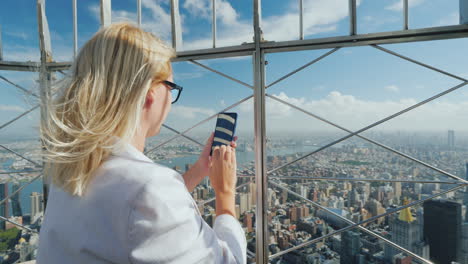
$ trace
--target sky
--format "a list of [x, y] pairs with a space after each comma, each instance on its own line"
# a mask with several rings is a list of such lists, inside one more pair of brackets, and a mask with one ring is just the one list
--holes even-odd
[[[267, 89], [268, 93], [352, 130], [356, 130], [454, 86], [460, 81], [400, 59], [371, 47], [343, 48], [310, 67]], [[238, 101], [252, 94], [252, 90], [188, 62], [174, 62], [174, 81], [185, 88], [179, 100], [173, 105], [165, 124], [179, 130], [184, 130]], [[467, 131], [468, 85], [433, 102], [376, 127], [371, 130], [406, 131]], [[0, 17], [4, 61], [40, 61], [35, 0], [18, 0], [0, 2]], [[460, 39], [384, 45], [383, 47], [468, 79], [468, 38]], [[304, 0], [304, 33], [306, 39], [349, 35], [348, 0]], [[218, 46], [238, 45], [253, 40], [252, 1], [217, 0]], [[357, 0], [357, 34], [402, 30], [402, 0]], [[183, 37], [183, 50], [209, 48], [211, 44], [211, 0], [180, 0], [180, 7]], [[264, 1], [262, 3], [262, 27], [266, 41], [298, 40], [298, 0], [280, 1]], [[53, 59], [60, 62], [73, 60], [72, 1], [46, 0], [46, 11], [52, 40]], [[459, 0], [409, 0], [409, 28], [414, 29], [459, 24]], [[267, 133], [275, 131], [338, 131], [334, 128], [267, 97], [266, 112]], [[329, 51], [321, 50], [267, 54], [266, 79], [267, 84]], [[170, 0], [142, 0], [142, 27], [170, 43]], [[36, 101], [0, 78], [0, 125], [34, 106]], [[99, 0], [78, 1], [78, 43], [80, 48], [99, 28]], [[206, 60], [200, 62], [250, 84], [253, 83], [251, 56], [224, 59]], [[37, 126], [40, 114], [38, 109], [0, 130], [0, 138], [23, 135], [37, 135]], [[112, 21], [136, 20], [136, 0], [113, 0], [112, 5]], [[239, 113], [237, 132], [253, 132], [253, 100], [251, 99], [230, 110]], [[0, 71], [0, 75], [32, 91], [38, 91], [37, 73]], [[214, 128], [214, 119], [189, 133], [210, 133]], [[64, 76], [57, 72], [57, 79]]]

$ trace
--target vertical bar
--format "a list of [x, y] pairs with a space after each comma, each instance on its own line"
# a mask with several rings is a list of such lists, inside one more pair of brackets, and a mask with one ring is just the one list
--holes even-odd
[[77, 4], [76, 0], [73, 0], [73, 29], [74, 47], [74, 58], [76, 58], [77, 52], [77, 45], [78, 47], [77, 40]]
[[141, 0], [137, 0], [137, 18], [138, 26], [141, 26], [141, 21], [142, 17], [141, 12], [142, 11], [141, 4]]
[[403, 30], [408, 30], [408, 12], [409, 14], [408, 5], [408, 0], [403, 0], [403, 11], [404, 19]]
[[350, 35], [356, 35], [357, 30], [356, 21], [356, 0], [349, 0], [349, 8], [350, 26]]
[[101, 28], [107, 26], [111, 24], [111, 0], [101, 0], [100, 8], [101, 22]]
[[269, 254], [268, 247], [267, 210], [266, 206], [267, 202], [267, 187], [268, 189], [266, 162], [266, 141], [265, 118], [265, 68], [264, 53], [259, 44], [263, 38], [261, 28], [261, 0], [254, 0], [254, 31], [255, 51], [253, 55], [254, 71], [254, 102], [255, 144], [255, 176], [257, 189], [256, 200], [256, 264], [264, 264], [268, 263], [268, 258]]
[[304, 39], [303, 26], [303, 0], [299, 0], [299, 39], [302, 40]]
[[216, 46], [216, 0], [212, 0], [212, 39], [213, 43], [212, 47], [215, 48]]
[[1, 23], [0, 26], [0, 61], [3, 60], [3, 56], [2, 45], [2, 34]]
[[171, 16], [172, 36], [172, 45], [175, 50], [176, 50], [182, 47], [182, 37], [180, 20], [179, 5], [179, 1], [177, 0], [171, 0]]
[[459, 7], [460, 15], [459, 13], [460, 23], [461, 25], [466, 24], [468, 24], [468, 1], [466, 0], [460, 0], [459, 3]]
[[[40, 123], [45, 122], [47, 107], [46, 101], [50, 95], [50, 85], [51, 75], [46, 67], [46, 63], [52, 62], [52, 57], [50, 37], [49, 29], [46, 15], [45, 10], [45, 0], [37, 0], [37, 12], [38, 26], [41, 61], [39, 74], [40, 76], [40, 84], [41, 114], [41, 118]], [[48, 187], [47, 183], [43, 179], [43, 192], [44, 212], [47, 204], [48, 192]], [[42, 148], [44, 151], [44, 142], [42, 142]], [[44, 166], [44, 160], [43, 162], [43, 168]]]

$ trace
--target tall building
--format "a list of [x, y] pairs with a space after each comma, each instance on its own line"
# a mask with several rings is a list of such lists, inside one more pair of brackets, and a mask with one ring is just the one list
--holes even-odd
[[360, 252], [362, 244], [360, 240], [360, 236], [359, 233], [351, 231], [346, 231], [342, 233], [341, 241], [341, 245], [340, 264], [364, 264], [365, 262], [364, 256]]
[[38, 215], [40, 212], [44, 212], [43, 211], [42, 194], [36, 192], [32, 192], [30, 196], [31, 202], [31, 223], [37, 214]]
[[[406, 208], [401, 210], [398, 216], [394, 215], [390, 217], [390, 225], [391, 229], [390, 236], [391, 236], [390, 240], [400, 246], [425, 258], [429, 258], [429, 246], [424, 240], [421, 227], [422, 223], [421, 219], [415, 218], [412, 214], [410, 208]], [[398, 250], [387, 244], [385, 246], [385, 257], [388, 262], [393, 263], [394, 258], [401, 252]], [[408, 204], [407, 199], [403, 203], [404, 205]]]
[[452, 150], [455, 148], [455, 137], [454, 130], [449, 130], [448, 133], [448, 147], [451, 151]]
[[[6, 218], [10, 217], [9, 216], [9, 202], [7, 199], [4, 203], [0, 204], [0, 215]], [[7, 183], [3, 183], [1, 184], [0, 185], [0, 200], [4, 200], [8, 195], [8, 185]], [[5, 221], [1, 220], [0, 223], [0, 227], [3, 231], [5, 228]]]
[[[20, 202], [20, 192], [17, 192], [16, 194], [11, 197], [12, 215], [15, 216], [23, 216]], [[14, 193], [20, 188], [20, 184], [16, 183], [15, 182], [12, 186], [12, 193]]]
[[456, 202], [445, 200], [433, 200], [424, 202], [424, 235], [430, 247], [430, 259], [436, 263], [445, 264], [449, 264], [453, 261], [457, 261], [460, 259], [461, 251], [462, 216], [462, 205]]

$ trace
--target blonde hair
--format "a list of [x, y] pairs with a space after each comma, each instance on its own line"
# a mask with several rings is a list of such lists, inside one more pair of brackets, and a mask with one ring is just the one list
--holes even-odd
[[144, 105], [146, 95], [152, 84], [167, 79], [171, 73], [170, 61], [175, 55], [175, 51], [152, 33], [146, 32], [129, 22], [119, 22], [100, 29], [80, 50], [70, 69], [70, 74], [53, 85], [58, 95], [50, 98], [44, 103], [45, 115], [41, 120], [40, 133], [44, 146], [42, 155], [45, 159], [44, 177], [51, 177], [53, 183], [73, 195], [82, 196], [95, 171], [111, 152], [113, 148], [120, 147], [113, 143], [113, 136], [121, 137], [121, 143], [130, 142], [139, 128], [141, 111]]

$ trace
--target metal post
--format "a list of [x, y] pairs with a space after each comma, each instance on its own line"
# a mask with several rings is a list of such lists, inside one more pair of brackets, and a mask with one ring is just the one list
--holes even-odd
[[254, 110], [255, 136], [255, 175], [257, 191], [256, 198], [256, 264], [268, 263], [268, 224], [265, 222], [268, 221], [266, 203], [267, 205], [267, 186], [268, 188], [266, 161], [266, 139], [265, 116], [265, 68], [264, 53], [260, 46], [262, 40], [261, 21], [261, 0], [254, 0], [254, 35], [255, 49], [253, 58], [254, 70]]
[[408, 7], [408, 0], [403, 0], [403, 11], [404, 19], [403, 30], [408, 30], [408, 12], [409, 14]]
[[101, 22], [101, 28], [107, 26], [111, 24], [111, 0], [101, 0], [100, 8]]
[[2, 47], [2, 36], [1, 23], [0, 25], [0, 61], [3, 60]]
[[356, 12], [356, 0], [349, 0], [349, 9], [350, 27], [350, 35], [356, 35], [357, 31]]
[[175, 50], [176, 50], [182, 47], [182, 36], [180, 19], [179, 6], [179, 1], [177, 0], [171, 0], [171, 12], [172, 40], [172, 45]]
[[[41, 59], [40, 70], [39, 74], [40, 76], [40, 85], [41, 111], [41, 123], [45, 122], [47, 107], [45, 103], [48, 99], [50, 95], [50, 81], [52, 76], [48, 71], [46, 64], [49, 62], [52, 62], [52, 57], [50, 36], [48, 24], [46, 15], [45, 10], [45, 0], [37, 0], [37, 13], [38, 23], [39, 39]], [[47, 183], [43, 180], [43, 193], [44, 211], [47, 203], [48, 193], [48, 187]], [[44, 142], [42, 142], [42, 148], [44, 151]], [[44, 160], [43, 162], [43, 168], [44, 166]]]
[[212, 43], [213, 43], [212, 47], [215, 48], [216, 46], [216, 0], [212, 0]]
[[141, 21], [142, 17], [141, 12], [142, 11], [141, 4], [141, 0], [137, 0], [137, 18], [138, 26], [141, 26]]
[[303, 0], [299, 0], [299, 39], [302, 40], [304, 39], [303, 26]]
[[460, 20], [460, 24], [468, 24], [468, 1], [466, 0], [459, 0], [459, 8], [460, 14], [459, 16]]
[[77, 39], [77, 5], [76, 0], [73, 0], [73, 29], [74, 47], [74, 58], [76, 58], [77, 54], [77, 46], [78, 48]]

